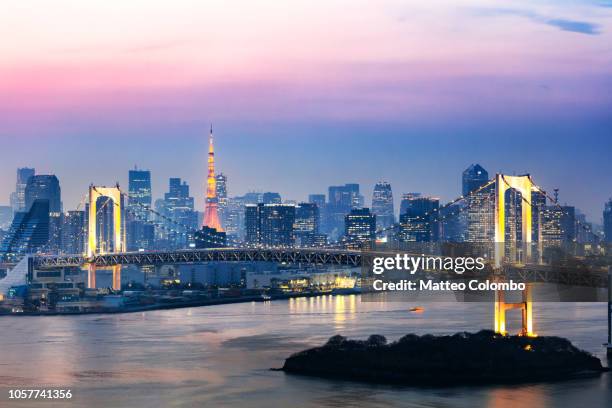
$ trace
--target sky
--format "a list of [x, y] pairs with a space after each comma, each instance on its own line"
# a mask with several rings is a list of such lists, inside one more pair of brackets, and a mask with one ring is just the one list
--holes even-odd
[[278, 191], [285, 199], [306, 200], [308, 193], [325, 193], [328, 186], [357, 181], [368, 201], [376, 180], [390, 181], [397, 202], [403, 192], [417, 191], [449, 200], [461, 194], [461, 170], [478, 162], [491, 173], [529, 174], [548, 191], [559, 187], [561, 201], [581, 208], [591, 220], [599, 223], [604, 203], [612, 194], [612, 0], [473, 1], [329, 0], [317, 2], [304, 0], [270, 1], [133, 0], [124, 2], [55, 0], [52, 6], [44, 0], [3, 1], [0, 17], [0, 178], [0, 204], [7, 204], [14, 187], [16, 167], [34, 166], [39, 174], [55, 173], [60, 180], [65, 210], [76, 208], [90, 183], [127, 185], [127, 171], [136, 165], [152, 171], [154, 198], [167, 191], [168, 177], [181, 177], [190, 184], [198, 207], [203, 209], [208, 127], [214, 123], [218, 169], [227, 175], [230, 196], [252, 191]]

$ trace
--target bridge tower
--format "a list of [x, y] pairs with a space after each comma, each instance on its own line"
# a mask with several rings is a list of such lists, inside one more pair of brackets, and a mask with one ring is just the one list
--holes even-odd
[[[500, 268], [505, 256], [506, 218], [506, 207], [505, 192], [511, 188], [517, 190], [522, 195], [521, 212], [521, 223], [522, 241], [525, 245], [527, 259], [531, 259], [532, 225], [532, 193], [536, 188], [529, 175], [511, 176], [497, 173], [495, 181], [495, 246], [494, 250], [495, 256], [495, 267]], [[522, 309], [522, 326], [521, 335], [534, 336], [533, 327], [533, 321], [531, 287], [528, 283], [523, 293], [523, 301], [519, 303], [505, 303], [503, 291], [496, 291], [494, 307], [494, 331], [506, 335], [506, 311], [512, 309]]]
[[504, 291], [495, 291], [494, 318], [494, 332], [502, 334], [507, 334], [506, 317], [506, 311], [516, 309], [520, 309], [522, 313], [522, 328], [520, 332], [520, 335], [532, 337], [536, 336], [533, 329], [533, 318], [531, 284], [527, 283], [525, 289], [522, 294], [522, 302], [514, 303], [509, 303], [505, 302], [505, 295]]
[[[121, 252], [125, 251], [125, 241], [124, 230], [122, 227], [122, 217], [123, 203], [121, 195], [121, 191], [118, 184], [113, 187], [107, 187], [90, 185], [89, 191], [88, 230], [88, 239], [87, 256], [90, 260], [96, 255], [102, 253], [98, 250], [97, 233], [97, 217], [98, 211], [97, 202], [100, 197], [108, 197], [112, 204], [113, 222], [113, 236], [112, 240], [114, 252]], [[96, 267], [94, 262], [88, 262], [88, 288], [96, 288]], [[121, 265], [112, 266], [113, 276], [112, 286], [114, 290], [119, 290], [121, 286]]]

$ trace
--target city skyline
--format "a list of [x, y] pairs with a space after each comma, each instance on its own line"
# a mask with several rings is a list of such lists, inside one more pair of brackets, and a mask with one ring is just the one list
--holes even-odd
[[0, 201], [12, 191], [15, 168], [34, 165], [41, 174], [57, 174], [62, 182], [66, 208], [73, 208], [90, 184], [127, 184], [126, 170], [136, 165], [153, 170], [153, 193], [159, 198], [169, 177], [182, 177], [192, 186], [197, 208], [203, 208], [205, 134], [211, 121], [217, 129], [218, 168], [228, 175], [231, 196], [252, 190], [275, 191], [299, 200], [337, 183], [360, 182], [368, 202], [376, 181], [389, 180], [396, 192], [417, 191], [451, 200], [461, 188], [458, 173], [472, 163], [480, 163], [491, 173], [531, 173], [545, 189], [561, 188], [561, 200], [579, 206], [594, 222], [600, 222], [602, 205], [610, 196], [612, 165], [607, 157], [612, 148], [610, 106], [612, 9], [605, 0], [516, 2], [510, 7], [504, 2], [440, 1], [408, 5], [392, 0], [377, 3], [332, 1], [316, 6], [301, 0], [280, 7], [276, 2], [237, 2], [233, 8], [219, 2], [182, 1], [172, 3], [136, 1], [126, 5], [89, 2], [87, 6], [58, 1], [52, 14], [11, 3], [0, 18], [0, 33], [20, 41], [0, 43], [0, 91], [4, 95], [0, 105]]

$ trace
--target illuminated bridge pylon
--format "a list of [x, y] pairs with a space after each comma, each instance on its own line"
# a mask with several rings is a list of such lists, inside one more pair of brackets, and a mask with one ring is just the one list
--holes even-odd
[[522, 294], [522, 302], [510, 303], [505, 302], [505, 292], [499, 290], [495, 292], [494, 315], [494, 332], [506, 335], [508, 332], [506, 322], [506, 311], [516, 309], [520, 309], [522, 314], [522, 327], [519, 334], [524, 336], [535, 337], [533, 325], [533, 318], [531, 284], [527, 283]]
[[[98, 199], [106, 196], [111, 204], [112, 202], [113, 225], [112, 244], [113, 252], [123, 252], [126, 250], [125, 241], [125, 230], [122, 224], [122, 212], [123, 202], [119, 185], [112, 187], [106, 187], [90, 185], [89, 190], [88, 231], [88, 235], [87, 258], [91, 260], [97, 255], [104, 253], [104, 248], [100, 249], [100, 245], [98, 245], [97, 229], [98, 225]], [[94, 261], [87, 264], [88, 272], [88, 280], [87, 284], [88, 288], [96, 288], [96, 266]], [[121, 265], [114, 265], [111, 267], [113, 273], [112, 286], [114, 290], [120, 290], [121, 286]]]
[[500, 267], [505, 255], [506, 221], [506, 191], [511, 188], [519, 192], [522, 196], [521, 215], [521, 223], [522, 241], [525, 245], [527, 252], [526, 257], [531, 258], [532, 226], [532, 192], [539, 191], [537, 187], [532, 181], [530, 175], [510, 176], [502, 174], [496, 174], [495, 185], [495, 213], [494, 217], [495, 233], [495, 263], [496, 267]]
[[[530, 175], [510, 176], [497, 173], [495, 180], [495, 212], [494, 216], [495, 234], [495, 267], [499, 268], [506, 256], [505, 252], [506, 228], [506, 190], [513, 189], [520, 193], [522, 198], [521, 207], [521, 238], [526, 250], [526, 258], [531, 259], [532, 225], [532, 192], [539, 190], [531, 179]], [[506, 310], [520, 309], [522, 313], [522, 326], [521, 335], [535, 336], [533, 329], [533, 315], [532, 308], [531, 287], [528, 283], [523, 293], [523, 301], [519, 303], [505, 303], [504, 292], [499, 290], [495, 292], [494, 313], [494, 331], [503, 334], [507, 334], [506, 319]]]

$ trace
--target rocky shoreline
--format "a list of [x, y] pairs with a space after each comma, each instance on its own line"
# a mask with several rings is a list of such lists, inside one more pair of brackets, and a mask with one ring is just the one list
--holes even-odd
[[325, 345], [302, 351], [287, 358], [281, 370], [287, 373], [341, 379], [393, 384], [445, 386], [473, 384], [518, 383], [562, 380], [586, 376], [595, 376], [607, 371], [598, 358], [573, 346], [569, 340], [558, 337], [545, 337], [503, 336], [487, 330], [474, 333], [461, 332], [450, 336], [441, 336], [408, 334], [397, 341], [389, 344], [383, 336], [373, 335], [364, 341], [348, 339], [338, 335], [331, 338]]

